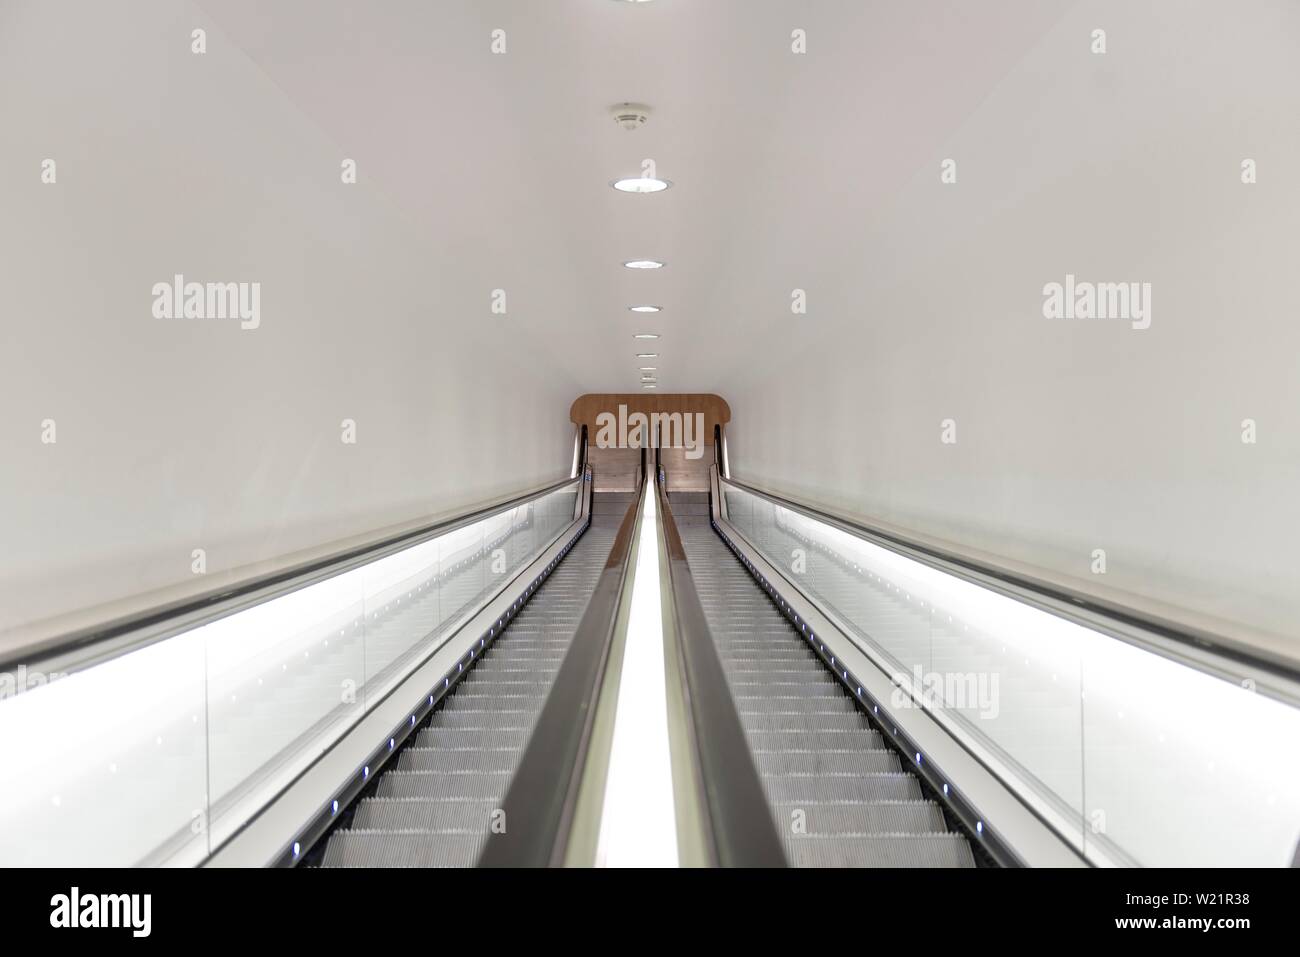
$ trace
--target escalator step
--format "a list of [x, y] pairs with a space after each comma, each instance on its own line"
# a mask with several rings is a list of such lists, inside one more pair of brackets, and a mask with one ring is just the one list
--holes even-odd
[[352, 829], [360, 830], [423, 831], [445, 833], [484, 834], [490, 832], [494, 812], [499, 811], [499, 801], [438, 801], [416, 798], [369, 798], [359, 805], [352, 821]]
[[810, 680], [802, 682], [784, 680], [752, 681], [733, 680], [730, 685], [735, 690], [739, 700], [749, 697], [794, 697], [806, 700], [812, 698], [824, 698], [841, 699], [845, 698], [843, 688], [828, 677], [824, 680]]
[[463, 799], [472, 801], [481, 800], [501, 800], [509, 786], [510, 772], [479, 773], [471, 772], [452, 774], [394, 769], [384, 773], [379, 780], [376, 795], [380, 797], [406, 798], [419, 797], [435, 800]]
[[961, 834], [935, 834], [920, 836], [873, 836], [811, 835], [789, 839], [785, 844], [793, 865], [803, 867], [878, 867], [901, 868], [942, 867], [948, 868], [973, 867], [974, 861], [969, 845]]
[[510, 748], [521, 750], [526, 743], [531, 728], [489, 730], [483, 729], [466, 729], [435, 727], [420, 732], [414, 746], [438, 749], [442, 748], [460, 750], [481, 748], [488, 749]]
[[775, 803], [796, 803], [803, 801], [818, 803], [847, 802], [871, 802], [895, 800], [914, 800], [922, 798], [919, 782], [911, 773], [893, 772], [876, 772], [864, 775], [836, 775], [818, 774], [775, 776], [765, 776], [763, 780], [765, 788]]
[[848, 749], [877, 750], [885, 747], [883, 736], [879, 732], [872, 730], [825, 731], [817, 732], [787, 731], [768, 731], [747, 729], [746, 736], [756, 751], [792, 751], [812, 749], [837, 751]]
[[799, 837], [794, 832], [794, 821], [799, 820], [805, 835], [849, 835], [945, 833], [946, 825], [942, 812], [937, 803], [926, 801], [888, 801], [884, 802], [858, 803], [844, 802], [835, 804], [783, 803], [774, 806], [774, 813], [778, 821], [786, 821], [784, 831], [788, 837]]
[[741, 721], [747, 730], [764, 731], [807, 731], [811, 732], [865, 730], [869, 729], [869, 722], [865, 715], [855, 712], [809, 713], [792, 711], [786, 712], [747, 712], [741, 714]]
[[494, 695], [476, 692], [468, 688], [459, 691], [446, 703], [445, 712], [450, 713], [472, 711], [485, 711], [497, 709], [506, 713], [526, 713], [537, 714], [545, 700], [545, 695]]
[[436, 717], [435, 722], [439, 727], [488, 730], [499, 729], [524, 729], [531, 728], [537, 713], [530, 711], [463, 710], [444, 710]]
[[512, 771], [517, 764], [518, 756], [517, 748], [495, 750], [481, 749], [451, 750], [443, 748], [425, 748], [411, 747], [403, 750], [397, 760], [397, 769], [404, 771], [420, 771], [452, 774], [468, 772], [489, 773], [504, 773]]
[[430, 833], [418, 831], [385, 830], [380, 831], [345, 830], [334, 833], [327, 846], [323, 863], [323, 867], [376, 867], [399, 868], [462, 867], [471, 866], [478, 860], [488, 835]]
[[736, 706], [742, 714], [757, 713], [761, 711], [783, 713], [835, 713], [854, 714], [858, 712], [855, 702], [840, 691], [838, 695], [739, 695], [735, 697]]
[[822, 774], [868, 774], [880, 772], [897, 772], [902, 770], [901, 762], [897, 753], [888, 749], [872, 750], [854, 750], [843, 751], [819, 750], [802, 751], [766, 752], [755, 753], [756, 762], [761, 773], [768, 776]]

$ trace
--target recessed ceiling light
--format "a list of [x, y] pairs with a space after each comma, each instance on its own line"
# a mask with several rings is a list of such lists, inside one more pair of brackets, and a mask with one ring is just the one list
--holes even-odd
[[634, 339], [655, 340], [660, 337], [658, 334], [644, 333], [639, 334], [634, 334]]
[[657, 367], [640, 367], [638, 371], [645, 372], [653, 372], [657, 371]]
[[661, 311], [662, 307], [654, 305], [636, 305], [628, 307], [630, 311], [637, 313], [656, 313]]
[[652, 260], [633, 260], [622, 263], [626, 268], [633, 269], [656, 269], [663, 268], [664, 262]]
[[612, 182], [610, 186], [619, 191], [633, 193], [653, 193], [665, 190], [672, 185], [670, 181], [656, 178], [644, 177], [635, 177], [623, 178]]
[[655, 389], [658, 387], [655, 385], [652, 384], [648, 385], [643, 385], [643, 389]]
[[636, 355], [636, 358], [641, 359], [651, 359], [658, 358], [658, 354], [654, 353], [641, 353]]
[[657, 382], [657, 379], [653, 377], [642, 377], [641, 382]]

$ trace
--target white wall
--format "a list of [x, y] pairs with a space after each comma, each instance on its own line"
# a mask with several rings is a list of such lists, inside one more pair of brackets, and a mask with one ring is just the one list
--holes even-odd
[[[490, 284], [461, 282], [475, 244], [452, 223], [415, 221], [389, 201], [364, 166], [358, 186], [341, 185], [339, 164], [350, 148], [332, 141], [196, 7], [187, 3], [79, 4], [10, 2], [0, 5], [0, 282], [4, 294], [0, 352], [0, 629], [190, 580], [191, 549], [205, 548], [212, 573], [529, 487], [567, 475], [572, 449], [567, 407], [582, 386], [531, 360], [507, 327], [487, 314]], [[153, 319], [151, 286], [177, 272], [199, 281], [258, 281], [262, 287], [261, 328], [242, 332], [234, 323]], [[190, 53], [190, 30], [209, 25], [209, 53]], [[40, 183], [40, 163], [57, 160], [57, 185]], [[339, 441], [344, 417], [357, 421], [357, 445]], [[42, 419], [56, 420], [57, 444], [41, 444]]]
[[[814, 223], [793, 210], [783, 228], [805, 242], [787, 246], [785, 262], [755, 262], [754, 275], [773, 274], [772, 295], [807, 286], [810, 314], [762, 323], [747, 316], [719, 389], [735, 414], [729, 433], [733, 473], [767, 486], [1076, 579], [1081, 588], [1121, 590], [1277, 634], [1294, 657], [1300, 654], [1300, 289], [1295, 280], [1300, 239], [1300, 8], [1294, 2], [1073, 4], [988, 86], [972, 90], [962, 76], [940, 77], [971, 108], [941, 141], [903, 155], [913, 172], [892, 185], [888, 202], [861, 208], [853, 175], [889, 156], [898, 130], [886, 124], [860, 128], [852, 103], [842, 104], [845, 122], [817, 139], [824, 179], [840, 184], [842, 203]], [[1153, 283], [1153, 323], [1143, 332], [1119, 322], [1050, 321], [1042, 316], [1042, 287], [1070, 272], [1083, 279]], [[1093, 27], [1107, 28], [1109, 53], [1093, 57], [1087, 43]], [[958, 159], [958, 184], [939, 183], [940, 160]], [[1244, 157], [1258, 160], [1258, 185], [1239, 182]], [[958, 444], [940, 444], [940, 421], [957, 420]], [[1091, 552], [1100, 547], [1108, 553], [1108, 574], [1092, 575]], [[1258, 422], [1258, 444], [1241, 443], [1241, 421]]]

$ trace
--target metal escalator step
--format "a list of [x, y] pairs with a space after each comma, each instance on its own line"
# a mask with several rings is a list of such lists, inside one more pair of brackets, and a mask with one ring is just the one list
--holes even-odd
[[810, 668], [785, 666], [765, 669], [756, 666], [742, 665], [734, 668], [728, 673], [732, 686], [743, 685], [750, 683], [765, 683], [784, 682], [796, 684], [813, 683], [824, 683], [842, 693], [841, 686], [834, 682], [832, 677], [822, 669], [820, 674]]
[[921, 801], [845, 802], [831, 804], [783, 803], [774, 806], [773, 811], [777, 820], [787, 822], [784, 830], [787, 836], [799, 837], [794, 832], [794, 823], [797, 819], [805, 835], [848, 835], [945, 833], [946, 825], [942, 811], [936, 802]]
[[481, 773], [503, 773], [512, 771], [518, 762], [518, 750], [513, 748], [490, 750], [486, 749], [462, 750], [410, 747], [403, 750], [397, 760], [397, 769], [404, 771], [420, 771], [446, 773], [476, 772]]
[[513, 652], [502, 648], [495, 648], [484, 657], [484, 665], [492, 665], [493, 674], [498, 668], [504, 671], [513, 670], [530, 671], [536, 668], [558, 669], [563, 659], [563, 651], [521, 649]]
[[820, 713], [856, 713], [856, 703], [841, 692], [837, 696], [822, 695], [737, 695], [735, 699], [736, 705], [742, 714], [762, 711]]
[[719, 639], [718, 646], [724, 660], [732, 660], [737, 662], [752, 661], [756, 664], [769, 665], [773, 663], [785, 663], [787, 668], [806, 668], [811, 675], [817, 662], [811, 651], [793, 645], [787, 640], [777, 647], [769, 644], [761, 647], [748, 647], [729, 642], [724, 639]]
[[451, 711], [445, 709], [434, 715], [433, 721], [434, 727], [449, 728], [480, 728], [490, 732], [495, 729], [518, 728], [531, 728], [538, 715], [532, 711], [496, 711], [489, 709], [472, 710], [466, 709]]
[[486, 730], [516, 728], [531, 728], [536, 716], [535, 712], [529, 711], [460, 710], [454, 711], [444, 710], [434, 717], [434, 725], [445, 728], [482, 729]]
[[551, 664], [545, 664], [509, 661], [505, 659], [494, 661], [489, 657], [467, 677], [466, 681], [475, 681], [477, 672], [477, 680], [488, 681], [516, 681], [543, 682], [548, 689], [558, 667], [558, 661]]
[[750, 647], [720, 639], [717, 643], [719, 651], [723, 658], [733, 660], [738, 666], [745, 667], [747, 662], [752, 662], [756, 665], [768, 665], [779, 663], [792, 670], [805, 670], [808, 675], [815, 674], [818, 663], [810, 650], [790, 642], [790, 636], [786, 635], [779, 644], [765, 641], [762, 645]]
[[781, 712], [741, 713], [741, 721], [746, 730], [763, 731], [810, 731], [810, 732], [864, 729], [869, 729], [869, 723], [865, 715], [856, 712], [850, 713], [840, 712], [828, 713]]
[[752, 747], [761, 751], [787, 751], [817, 749], [835, 751], [849, 749], [877, 750], [885, 747], [883, 736], [878, 731], [861, 729], [856, 730], [811, 732], [803, 731], [771, 731], [747, 729], [746, 735]]
[[879, 772], [865, 775], [836, 775], [816, 774], [763, 777], [763, 785], [775, 803], [796, 803], [803, 801], [822, 803], [843, 802], [867, 802], [920, 799], [922, 795], [919, 783], [912, 774], [900, 772]]
[[854, 749], [841, 751], [821, 750], [771, 752], [758, 752], [755, 756], [760, 773], [766, 776], [801, 774], [866, 774], [881, 772], [897, 772], [902, 770], [901, 762], [897, 753], [889, 749], [869, 750]]
[[455, 702], [459, 702], [459, 708], [463, 710], [467, 707], [487, 710], [486, 706], [491, 702], [506, 710], [519, 710], [523, 711], [538, 708], [545, 700], [548, 687], [538, 684], [523, 686], [516, 684], [504, 685], [492, 684], [467, 684], [457, 690], [456, 694], [448, 702], [448, 706]]
[[385, 772], [379, 779], [376, 795], [381, 797], [404, 798], [418, 797], [434, 800], [500, 800], [508, 787], [510, 776], [509, 772], [484, 773], [470, 772], [453, 774], [395, 769]]
[[579, 600], [575, 599], [561, 606], [559, 602], [549, 603], [546, 610], [530, 610], [527, 605], [517, 614], [511, 625], [513, 639], [510, 646], [522, 646], [539, 642], [552, 642], [563, 639], [562, 630], [566, 629], [571, 630], [580, 620], [584, 606]]
[[[566, 636], [560, 633], [560, 629], [552, 628], [550, 637], [522, 637], [511, 635], [512, 640], [493, 649], [504, 656], [527, 651], [534, 652], [563, 652], [568, 646], [568, 640]], [[578, 623], [575, 621], [564, 626], [571, 633]]]
[[517, 695], [530, 696], [539, 694], [544, 695], [550, 686], [550, 681], [539, 678], [530, 680], [502, 679], [485, 669], [481, 678], [473, 675], [463, 683], [456, 695]]
[[444, 709], [445, 713], [483, 712], [495, 710], [508, 713], [537, 713], [546, 699], [543, 694], [522, 695], [499, 695], [495, 696], [473, 692], [468, 689], [460, 690], [447, 701]]
[[323, 867], [388, 867], [393, 868], [470, 867], [478, 860], [488, 836], [473, 834], [443, 834], [414, 831], [378, 831], [344, 830], [335, 833], [328, 843], [323, 862]]
[[418, 798], [369, 798], [359, 803], [351, 827], [356, 830], [421, 831], [444, 833], [484, 834], [490, 832], [494, 813], [499, 810], [499, 801], [436, 801]]
[[970, 847], [961, 834], [851, 836], [811, 835], [790, 838], [785, 842], [792, 864], [801, 867], [884, 867], [895, 868], [948, 867], [975, 867]]
[[738, 694], [738, 700], [748, 697], [774, 697], [825, 698], [840, 699], [845, 697], [842, 687], [832, 681], [829, 676], [824, 680], [811, 680], [804, 682], [781, 680], [767, 680], [751, 681], [731, 680], [731, 686]]
[[421, 747], [453, 749], [457, 750], [483, 748], [487, 749], [508, 748], [523, 749], [532, 728], [497, 729], [430, 727], [419, 733], [415, 745]]

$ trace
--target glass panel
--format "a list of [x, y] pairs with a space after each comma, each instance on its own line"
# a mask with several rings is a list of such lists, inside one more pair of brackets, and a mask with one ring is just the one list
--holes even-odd
[[0, 676], [0, 859], [6, 865], [93, 866], [200, 862], [345, 732], [383, 693], [433, 652], [458, 624], [537, 556], [572, 519], [579, 482], [565, 488], [258, 604], [164, 641], [67, 676], [45, 676], [22, 668]]
[[453, 531], [439, 539], [439, 579], [440, 601], [439, 633], [456, 624], [471, 609], [477, 607], [485, 593], [489, 560], [485, 549], [486, 523], [480, 522]]
[[1086, 698], [1084, 744], [1088, 812], [1086, 838], [1090, 852], [1122, 864], [1174, 866], [1290, 866], [1300, 840], [1300, 711], [1236, 683], [1184, 667], [1130, 645], [1098, 636], [1085, 651]]
[[806, 591], [837, 611], [881, 652], [894, 672], [909, 674], [932, 671], [932, 642], [930, 611], [919, 595], [920, 582], [905, 564], [886, 565], [888, 554], [833, 527], [817, 523], [785, 508], [776, 508], [774, 530], [766, 537], [770, 554], [780, 556], [784, 571]]
[[122, 656], [88, 670], [64, 676], [42, 674], [20, 667], [0, 677], [0, 859], [5, 866], [124, 866], [160, 863], [196, 864], [209, 852], [203, 638], [191, 632]]
[[366, 663], [362, 616], [366, 569], [355, 569], [202, 626], [194, 632], [206, 646], [213, 843], [224, 841], [260, 806], [266, 795], [284, 786], [364, 711]]

